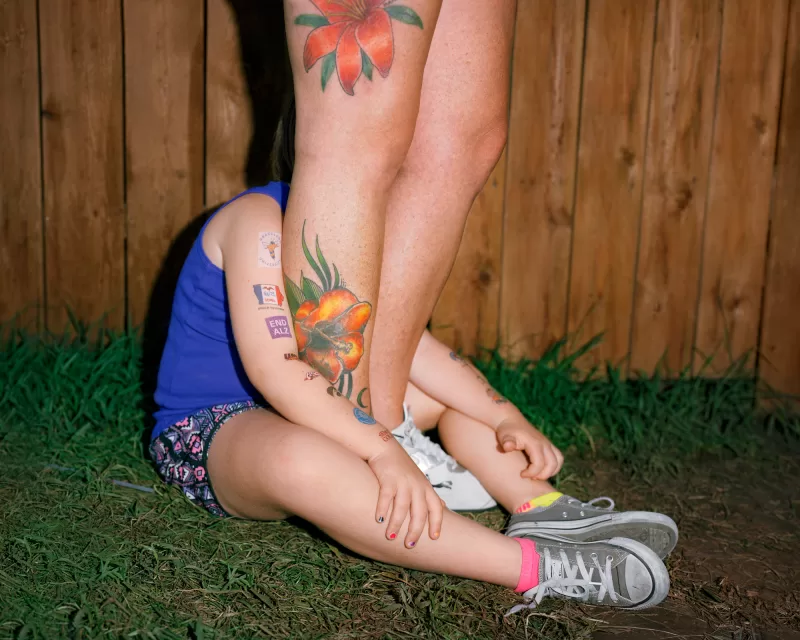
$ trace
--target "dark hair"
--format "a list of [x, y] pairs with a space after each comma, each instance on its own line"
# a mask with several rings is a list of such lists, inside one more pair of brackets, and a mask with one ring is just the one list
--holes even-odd
[[292, 177], [295, 157], [295, 132], [296, 114], [294, 92], [289, 92], [285, 99], [280, 119], [277, 126], [271, 156], [271, 170], [273, 179], [289, 183]]

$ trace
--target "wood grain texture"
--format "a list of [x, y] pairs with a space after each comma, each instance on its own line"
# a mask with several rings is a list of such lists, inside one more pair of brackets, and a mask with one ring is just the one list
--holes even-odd
[[584, 366], [609, 360], [616, 362], [628, 355], [636, 249], [641, 209], [644, 153], [656, 3], [652, 0], [593, 0], [589, 4], [575, 210], [569, 299], [568, 328], [574, 345], [582, 344], [598, 334], [604, 333], [604, 342], [583, 359]]
[[8, 0], [0, 3], [0, 109], [0, 214], [0, 271], [3, 275], [0, 299], [0, 323], [16, 316], [19, 323], [29, 329], [38, 329], [43, 292], [43, 279], [39, 94], [37, 26], [36, 4], [27, 0]]
[[39, 0], [40, 16], [43, 116], [43, 136], [48, 327], [58, 331], [65, 325], [67, 305], [82, 321], [93, 322], [105, 315], [106, 326], [122, 327], [124, 315], [124, 232], [125, 228], [123, 157], [122, 52], [121, 7], [119, 0]]
[[708, 171], [713, 125], [722, 17], [722, 0], [663, 0], [659, 3], [650, 110], [643, 207], [634, 303], [631, 349], [631, 368], [651, 373], [660, 362], [670, 371], [675, 372], [691, 364], [696, 316], [703, 227], [708, 183]]
[[771, 197], [787, 19], [788, 0], [725, 0], [724, 7], [718, 102], [709, 181], [709, 197], [703, 252], [703, 267], [697, 329], [695, 366], [699, 368], [705, 357], [715, 356], [712, 368], [705, 373], [719, 370], [757, 347], [764, 275], [764, 265]]
[[483, 189], [475, 201], [468, 217], [464, 234], [453, 268], [436, 306], [430, 323], [432, 332], [437, 338], [458, 351], [472, 355], [477, 353], [479, 347], [492, 348], [497, 344], [500, 285], [500, 265], [502, 246], [502, 228], [506, 157], [504, 152]]
[[240, 36], [235, 12], [228, 0], [208, 0], [207, 15], [206, 121], [206, 203], [211, 206], [225, 201], [243, 190], [246, 185], [246, 169], [249, 147], [254, 128], [252, 123], [249, 92], [242, 62]]
[[760, 378], [779, 392], [800, 396], [800, 332], [797, 327], [800, 314], [800, 0], [792, 0], [789, 21], [789, 35], [786, 59], [780, 129], [778, 136], [777, 175], [771, 225], [759, 368]]
[[545, 0], [540, 2], [518, 4], [510, 117], [502, 266], [500, 326], [503, 352], [511, 358], [540, 356], [554, 342], [564, 337], [574, 194], [574, 175], [578, 124], [585, 13], [585, 0]]
[[125, 47], [128, 241], [128, 315], [134, 326], [144, 321], [153, 284], [172, 241], [189, 222], [203, 212], [204, 174], [203, 139], [204, 127], [204, 16], [195, 0], [124, 0]]

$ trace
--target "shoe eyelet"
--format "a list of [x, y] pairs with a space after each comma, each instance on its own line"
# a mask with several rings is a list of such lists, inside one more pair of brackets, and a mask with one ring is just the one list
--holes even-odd
[[568, 514], [565, 512], [562, 513], [563, 518], [568, 518]]
[[607, 555], [606, 558], [607, 561], [613, 561], [613, 557], [611, 555]]
[[591, 556], [593, 559], [597, 559], [597, 554], [593, 552], [592, 554], [591, 552]]

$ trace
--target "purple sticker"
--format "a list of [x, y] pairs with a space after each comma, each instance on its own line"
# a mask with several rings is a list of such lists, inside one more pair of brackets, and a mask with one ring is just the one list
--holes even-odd
[[269, 330], [270, 334], [273, 339], [280, 338], [291, 338], [292, 336], [288, 319], [284, 316], [274, 316], [272, 317], [266, 318], [266, 323]]

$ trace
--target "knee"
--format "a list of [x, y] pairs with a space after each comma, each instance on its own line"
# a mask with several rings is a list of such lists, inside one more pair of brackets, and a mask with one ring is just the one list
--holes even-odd
[[267, 459], [263, 463], [259, 477], [265, 492], [275, 497], [276, 501], [281, 502], [281, 497], [289, 495], [299, 487], [316, 487], [325, 481], [325, 475], [331, 467], [325, 461], [335, 457], [336, 444], [313, 430], [299, 426], [295, 426], [275, 442]]
[[358, 181], [384, 192], [390, 187], [407, 157], [414, 135], [416, 112], [406, 112], [384, 105], [384, 108], [376, 109], [378, 113], [386, 112], [392, 116], [377, 117], [373, 114], [359, 118], [352, 116], [333, 123], [322, 120], [313, 122], [310, 116], [298, 124], [298, 134], [295, 144], [296, 164], [322, 168], [327, 176], [335, 177], [338, 172], [340, 178], [349, 182]]
[[506, 112], [498, 112], [475, 115], [466, 114], [445, 126], [437, 127], [421, 138], [420, 144], [412, 146], [407, 165], [416, 173], [426, 176], [457, 183], [473, 196], [477, 196], [485, 184], [506, 146], [508, 122]]

